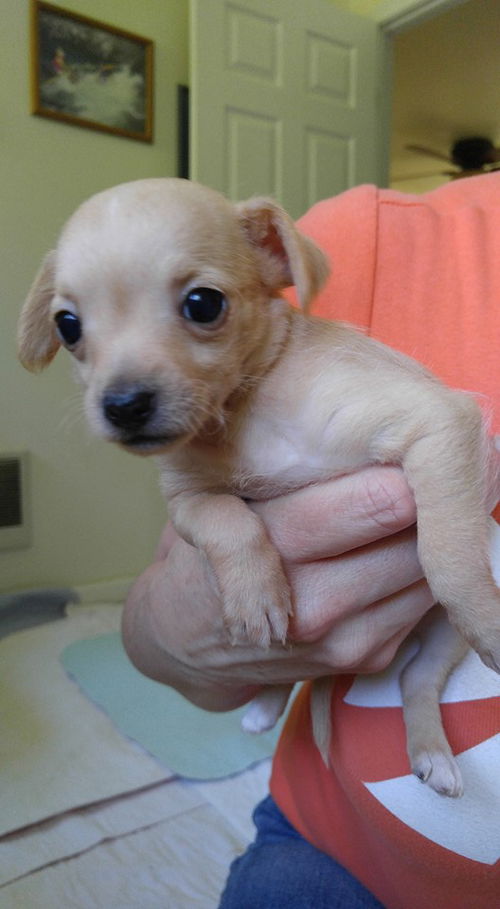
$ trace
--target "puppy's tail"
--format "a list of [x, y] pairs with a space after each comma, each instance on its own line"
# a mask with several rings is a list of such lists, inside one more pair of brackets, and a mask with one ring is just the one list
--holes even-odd
[[330, 765], [329, 757], [331, 741], [331, 702], [334, 684], [334, 680], [332, 676], [326, 676], [313, 681], [311, 693], [311, 717], [313, 738], [327, 769]]

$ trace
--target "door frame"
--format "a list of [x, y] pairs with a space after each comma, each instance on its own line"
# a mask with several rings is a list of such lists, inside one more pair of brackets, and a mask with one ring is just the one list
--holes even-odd
[[374, 17], [385, 35], [389, 36], [405, 30], [443, 13], [452, 8], [468, 2], [468, 0], [382, 0], [374, 12]]

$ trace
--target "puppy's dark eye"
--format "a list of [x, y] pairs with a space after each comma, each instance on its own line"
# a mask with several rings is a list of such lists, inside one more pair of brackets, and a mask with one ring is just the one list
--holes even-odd
[[70, 348], [74, 347], [78, 342], [82, 335], [82, 331], [80, 319], [71, 312], [63, 310], [57, 313], [54, 318], [59, 336], [63, 343]]
[[190, 321], [200, 324], [208, 324], [216, 322], [227, 309], [227, 302], [221, 291], [213, 288], [206, 288], [200, 287], [192, 290], [187, 294], [183, 302], [181, 311], [183, 316]]

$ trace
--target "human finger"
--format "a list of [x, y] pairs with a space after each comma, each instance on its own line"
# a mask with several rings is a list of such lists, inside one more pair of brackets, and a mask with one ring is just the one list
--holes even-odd
[[248, 683], [275, 684], [291, 683], [332, 674], [371, 673], [381, 671], [389, 665], [401, 644], [434, 603], [433, 597], [425, 581], [420, 581], [405, 590], [376, 604], [356, 616], [348, 616], [320, 642], [295, 642], [286, 647], [274, 644], [265, 652], [238, 645], [230, 652], [230, 667], [224, 662], [228, 654], [221, 651], [215, 655], [214, 668]]
[[317, 657], [334, 672], [372, 672], [379, 671], [391, 662], [399, 646], [435, 602], [432, 593], [424, 579], [415, 583], [380, 602], [375, 603], [361, 613], [345, 617], [318, 645]]
[[285, 496], [265, 502], [253, 503], [251, 507], [263, 518], [271, 538], [285, 561], [306, 561], [320, 559], [343, 553], [399, 531], [413, 524], [417, 518], [414, 500], [401, 470], [392, 466], [375, 466], [316, 485], [303, 488]]
[[411, 527], [392, 536], [352, 550], [337, 557], [303, 564], [290, 563], [287, 568], [292, 587], [296, 608], [290, 622], [289, 638], [293, 640], [312, 641], [321, 639], [347, 616], [358, 614], [374, 603], [384, 600], [423, 578], [423, 573], [418, 557], [415, 527]]

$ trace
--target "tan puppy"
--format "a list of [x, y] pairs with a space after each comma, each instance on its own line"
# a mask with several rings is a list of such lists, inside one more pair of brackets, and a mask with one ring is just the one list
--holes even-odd
[[[183, 180], [157, 179], [122, 185], [93, 197], [78, 209], [62, 232], [57, 250], [48, 255], [23, 307], [19, 330], [19, 356], [28, 370], [42, 369], [63, 344], [73, 355], [83, 384], [87, 416], [96, 433], [134, 453], [158, 456], [169, 513], [180, 535], [207, 554], [219, 585], [226, 624], [232, 637], [267, 647], [271, 639], [285, 642], [292, 602], [280, 560], [260, 520], [243, 500], [267, 498], [375, 463], [401, 464], [417, 502], [419, 557], [434, 596], [445, 608], [452, 624], [490, 667], [500, 671], [500, 596], [489, 567], [485, 472], [489, 445], [479, 410], [472, 397], [446, 388], [418, 364], [343, 325], [306, 317], [278, 297], [283, 288], [294, 283], [304, 310], [328, 274], [324, 255], [297, 231], [291, 219], [273, 201], [258, 199], [234, 206], [213, 191]], [[411, 760], [414, 771], [439, 791], [459, 795], [462, 783], [441, 725], [437, 697], [452, 666], [463, 656], [465, 644], [440, 615], [423, 625], [423, 639], [431, 642], [405, 671], [402, 681]], [[246, 724], [259, 729], [273, 722], [288, 694], [282, 687], [259, 699]], [[316, 739], [327, 760], [329, 719], [329, 683], [316, 685], [314, 709]]]

